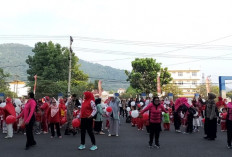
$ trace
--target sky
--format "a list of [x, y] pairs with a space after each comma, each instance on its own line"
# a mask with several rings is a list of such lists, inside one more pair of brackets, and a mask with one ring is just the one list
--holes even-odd
[[131, 63], [136, 57], [152, 57], [164, 67], [171, 69], [198, 69], [207, 76], [211, 76], [212, 82], [218, 82], [218, 76], [231, 76], [231, 70], [230, 66], [232, 58], [232, 0], [48, 0], [9, 0], [0, 2], [0, 44], [5, 43], [19, 43], [31, 46], [34, 46], [37, 41], [45, 42], [52, 41], [55, 43], [59, 43], [63, 46], [69, 46], [69, 36], [73, 36], [74, 40], [72, 47], [75, 53], [80, 59], [109, 66], [120, 69], [132, 70]]

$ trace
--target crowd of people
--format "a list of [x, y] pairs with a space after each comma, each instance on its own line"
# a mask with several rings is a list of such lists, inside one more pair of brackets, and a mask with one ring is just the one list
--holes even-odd
[[[99, 96], [95, 96], [90, 92], [85, 92], [83, 99], [79, 98], [74, 94], [70, 97], [57, 99], [46, 96], [37, 100], [34, 98], [34, 94], [30, 92], [27, 99], [13, 100], [9, 97], [4, 100], [0, 100], [0, 125], [3, 133], [7, 134], [5, 138], [13, 138], [13, 134], [17, 132], [26, 134], [27, 140], [25, 149], [28, 149], [36, 144], [33, 134], [46, 134], [50, 132], [52, 138], [54, 138], [56, 133], [58, 138], [62, 139], [62, 128], [64, 128], [64, 135], [68, 136], [72, 134], [74, 137], [77, 133], [81, 133], [81, 143], [78, 149], [81, 150], [85, 149], [85, 136], [87, 131], [92, 144], [89, 150], [97, 150], [95, 135], [104, 135], [108, 132], [107, 136], [119, 136], [120, 131], [119, 130], [121, 121], [124, 120], [140, 131], [146, 128], [146, 131], [149, 136], [149, 148], [160, 148], [160, 141], [159, 139], [161, 131], [170, 131], [170, 124], [174, 124], [174, 128], [176, 133], [190, 134], [199, 132], [199, 128], [204, 126], [205, 140], [215, 140], [217, 136], [217, 125], [221, 125], [221, 132], [227, 132], [227, 147], [231, 149], [232, 133], [232, 102], [228, 103], [220, 97], [218, 98], [218, 102], [215, 101], [216, 95], [210, 92], [206, 101], [199, 96], [199, 98], [194, 98], [190, 101], [186, 98], [178, 98], [175, 102], [171, 99], [165, 98], [165, 99], [155, 96], [156, 97], [139, 98], [121, 99], [117, 96], [111, 94], [107, 100], [103, 101]], [[153, 139], [155, 138], [155, 144], [153, 147]], [[180, 131], [182, 126], [185, 131]]]

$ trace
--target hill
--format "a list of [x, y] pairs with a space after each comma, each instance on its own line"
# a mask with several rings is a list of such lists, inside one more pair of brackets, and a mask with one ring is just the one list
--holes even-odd
[[[32, 49], [34, 49], [31, 47], [26, 45], [18, 44], [0, 44], [0, 59], [1, 57], [0, 68], [4, 68], [4, 71], [11, 74], [9, 81], [17, 79], [24, 81], [27, 81], [27, 74], [26, 72], [28, 68], [28, 66], [25, 61], [28, 57], [28, 55], [33, 55]], [[126, 81], [127, 76], [125, 75], [124, 70], [121, 70], [117, 69], [107, 66], [105, 66], [98, 64], [91, 63], [83, 60], [79, 60], [80, 68], [85, 73], [89, 75], [90, 79], [90, 81], [98, 80], [102, 80], [103, 81], [102, 85], [104, 90], [116, 90], [119, 88], [127, 88], [129, 85]]]

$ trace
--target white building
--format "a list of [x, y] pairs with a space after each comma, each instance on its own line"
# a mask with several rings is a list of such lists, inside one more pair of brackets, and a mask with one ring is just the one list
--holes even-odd
[[189, 97], [193, 98], [195, 93], [197, 93], [196, 89], [197, 85], [200, 85], [201, 81], [201, 77], [200, 70], [168, 70], [169, 73], [171, 73], [171, 77], [173, 78], [172, 83], [176, 84], [181, 90], [182, 88], [183, 95], [178, 95], [178, 97]]
[[30, 87], [27, 87], [25, 82], [19, 81], [13, 81], [15, 82], [10, 82], [9, 85], [10, 91], [16, 93], [18, 97], [20, 97], [27, 96], [28, 94], [29, 89], [30, 91]]
[[126, 92], [126, 89], [120, 88], [119, 88], [117, 92], [121, 95], [122, 94]]

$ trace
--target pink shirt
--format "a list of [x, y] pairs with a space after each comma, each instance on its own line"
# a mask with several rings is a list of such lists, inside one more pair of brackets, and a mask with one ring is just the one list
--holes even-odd
[[33, 114], [34, 114], [35, 110], [36, 104], [35, 100], [31, 99], [29, 99], [27, 103], [25, 105], [23, 112], [21, 112], [21, 113], [18, 117], [18, 118], [22, 116], [23, 113], [24, 116], [24, 121], [25, 123], [29, 123]]
[[150, 116], [150, 122], [153, 123], [161, 123], [162, 113], [163, 112], [167, 113], [167, 112], [164, 107], [165, 106], [161, 105], [156, 106], [152, 104], [154, 103], [150, 103], [146, 108], [141, 111], [141, 115], [142, 114], [145, 112], [149, 110]]

